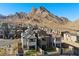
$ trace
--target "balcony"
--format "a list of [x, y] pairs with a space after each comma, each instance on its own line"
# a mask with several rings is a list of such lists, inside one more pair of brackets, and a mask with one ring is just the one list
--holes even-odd
[[36, 42], [27, 42], [27, 45], [32, 46], [32, 45], [36, 45]]

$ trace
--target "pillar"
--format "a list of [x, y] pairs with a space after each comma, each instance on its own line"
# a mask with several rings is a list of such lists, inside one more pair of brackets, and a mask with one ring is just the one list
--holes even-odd
[[73, 47], [71, 46], [69, 46], [70, 54], [73, 55], [74, 54]]

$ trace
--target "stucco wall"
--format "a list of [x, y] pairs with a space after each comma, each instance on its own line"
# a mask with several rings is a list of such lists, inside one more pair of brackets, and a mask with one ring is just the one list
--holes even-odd
[[68, 33], [64, 34], [64, 40], [72, 41], [76, 41], [77, 40], [77, 36], [68, 34], [66, 34]]

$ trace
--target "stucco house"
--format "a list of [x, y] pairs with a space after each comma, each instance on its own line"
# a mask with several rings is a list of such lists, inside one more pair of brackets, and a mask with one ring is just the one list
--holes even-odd
[[52, 47], [53, 39], [52, 35], [47, 33], [47, 32], [43, 30], [39, 30], [38, 33], [38, 37], [39, 47], [43, 49], [44, 51], [44, 49]]
[[63, 35], [64, 36], [64, 40], [74, 41], [72, 42], [74, 42], [79, 40], [79, 34], [78, 36], [77, 32], [73, 33], [66, 31], [65, 31]]
[[25, 32], [21, 33], [21, 38], [22, 46], [23, 48], [28, 50], [32, 49], [36, 50], [37, 48], [37, 37], [36, 39], [35, 34], [33, 30], [32, 29], [29, 29], [25, 30]]
[[[71, 55], [73, 54], [74, 55], [79, 55], [78, 51], [79, 53], [79, 48], [72, 45], [75, 45], [77, 43], [78, 45], [79, 41], [79, 33], [78, 35], [79, 31], [77, 31], [73, 32], [73, 33], [68, 31], [64, 31], [62, 35], [63, 37], [63, 41], [64, 39], [67, 43], [67, 41], [73, 44], [69, 45], [71, 44], [68, 44], [68, 46], [66, 42], [65, 44], [69, 47], [67, 48], [71, 49], [72, 52]], [[72, 43], [74, 42], [75, 44]], [[64, 46], [65, 46], [65, 45], [64, 44]]]

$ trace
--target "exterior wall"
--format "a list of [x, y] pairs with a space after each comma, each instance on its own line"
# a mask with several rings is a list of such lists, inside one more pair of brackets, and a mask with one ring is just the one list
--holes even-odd
[[46, 46], [43, 48], [50, 48], [54, 46], [54, 38], [53, 38], [49, 36], [47, 37], [43, 37], [44, 39], [43, 41], [41, 36], [39, 39], [40, 43], [39, 44], [41, 48], [44, 46]]
[[[41, 38], [41, 45], [46, 45], [47, 43], [47, 39], [45, 37], [43, 41]], [[44, 42], [44, 40], [45, 40], [45, 41]]]
[[59, 37], [60, 38], [56, 38], [56, 43], [61, 43], [61, 38]]
[[74, 54], [73, 48], [75, 47], [69, 46], [71, 56], [72, 55]]
[[35, 51], [37, 48], [37, 40], [34, 36], [34, 38], [31, 38], [35, 41], [30, 41], [30, 38], [27, 39], [25, 35], [22, 33], [21, 36], [22, 47], [24, 48], [25, 45], [25, 48], [29, 50], [29, 46], [35, 46]]
[[71, 41], [77, 41], [77, 36], [71, 36]]
[[[44, 37], [39, 39], [40, 41], [40, 43], [38, 43], [42, 46], [40, 47], [45, 46], [46, 46], [46, 48], [49, 43], [48, 44], [48, 39], [49, 41], [48, 37]], [[43, 41], [43, 39], [44, 39], [44, 40]]]
[[47, 45], [47, 41], [41, 41], [41, 43], [39, 44], [43, 45]]
[[35, 51], [37, 48], [37, 43], [36, 39], [32, 39], [34, 40], [34, 42], [30, 41], [32, 42], [28, 41], [31, 39], [28, 39], [27, 45], [27, 49], [29, 49], [29, 46], [35, 46]]
[[61, 37], [56, 38], [55, 36], [54, 41], [54, 47], [60, 48], [61, 44]]
[[30, 46], [36, 45], [36, 42], [27, 42], [27, 45]]
[[52, 48], [54, 45], [54, 38], [51, 38]]
[[77, 41], [77, 36], [73, 35], [72, 35], [65, 33], [64, 36], [64, 40], [73, 41]]
[[26, 39], [24, 39], [24, 36], [22, 32], [21, 35], [21, 39], [22, 47], [27, 44], [24, 43], [26, 43]]
[[64, 35], [64, 40], [70, 40], [70, 35], [66, 33]]

